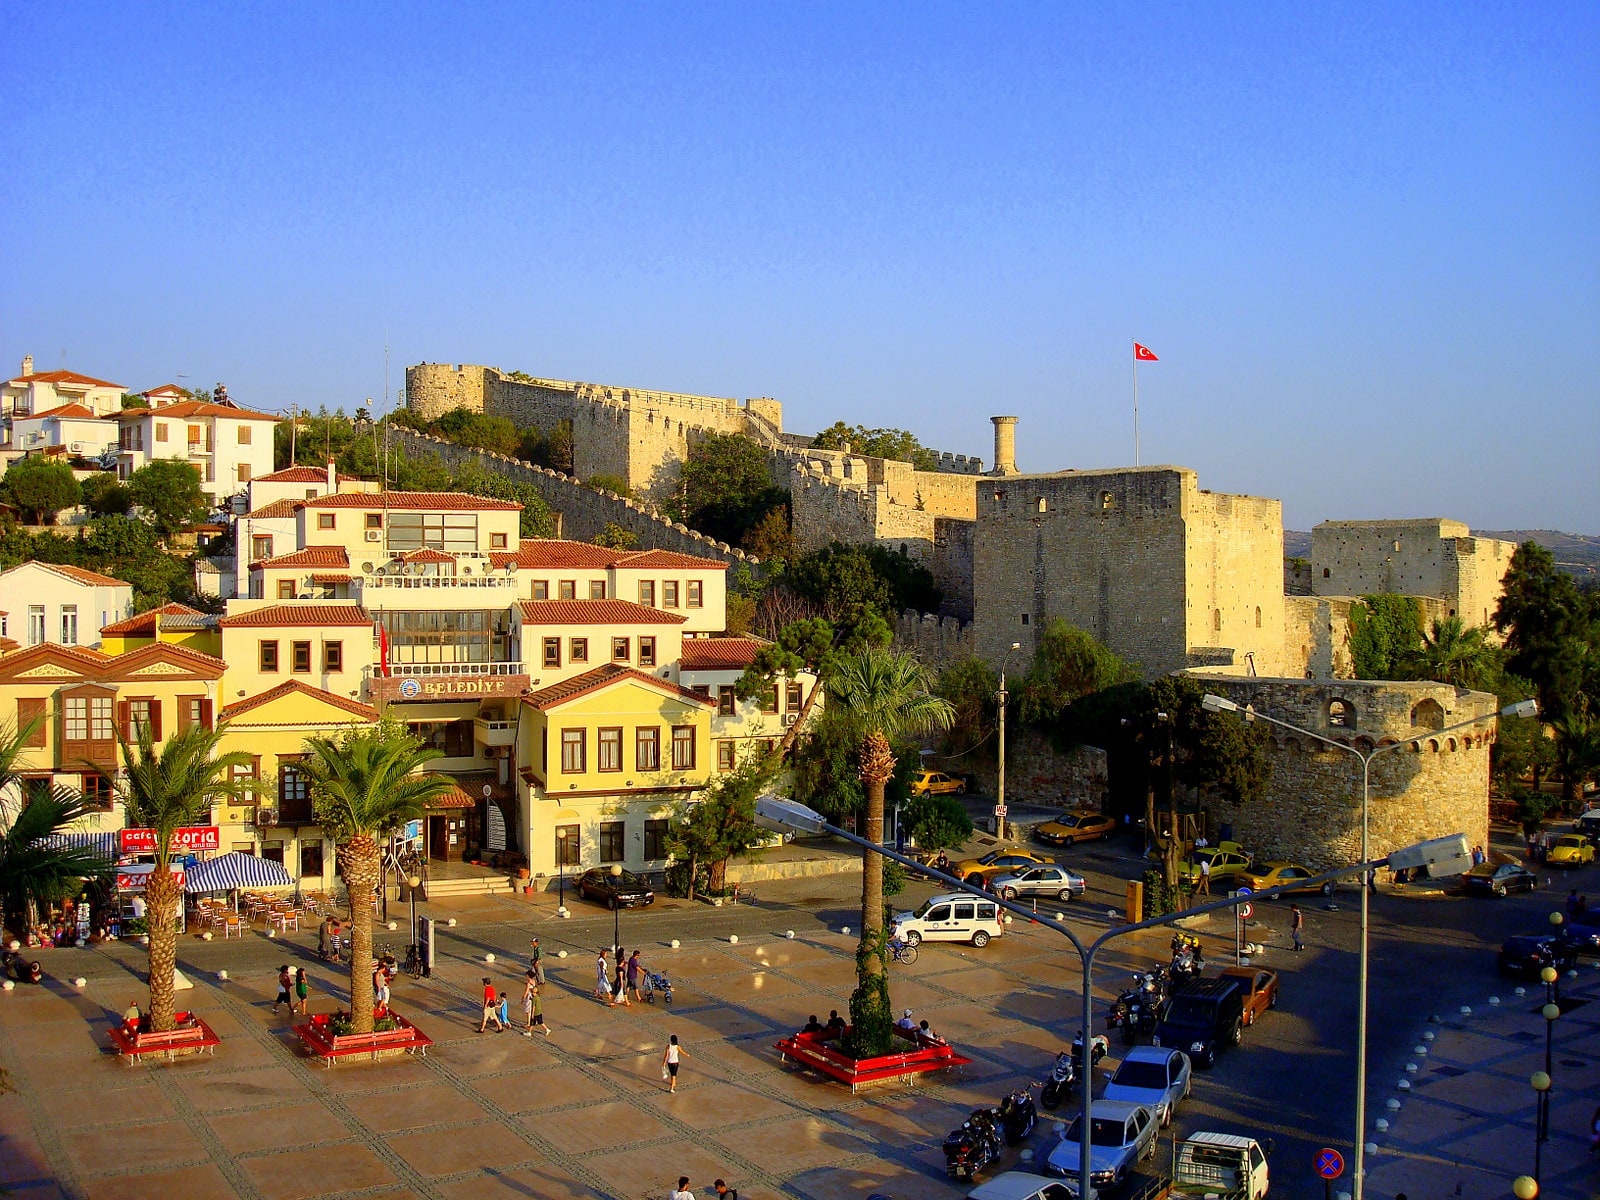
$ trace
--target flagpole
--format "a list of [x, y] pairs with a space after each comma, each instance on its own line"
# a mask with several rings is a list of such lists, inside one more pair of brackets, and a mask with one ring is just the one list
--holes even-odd
[[1134, 435], [1134, 455], [1133, 464], [1136, 468], [1139, 464], [1139, 420], [1137, 374], [1138, 354], [1136, 341], [1133, 352], [1133, 413]]

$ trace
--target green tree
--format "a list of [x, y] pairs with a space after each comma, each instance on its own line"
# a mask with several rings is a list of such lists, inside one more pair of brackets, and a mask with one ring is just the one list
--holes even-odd
[[717, 777], [693, 804], [685, 805], [669, 827], [668, 847], [672, 855], [686, 862], [689, 900], [694, 898], [703, 868], [705, 875], [704, 889], [709, 894], [720, 895], [726, 891], [726, 870], [728, 861], [734, 854], [745, 853], [765, 840], [766, 834], [754, 821], [754, 803], [775, 774], [776, 756], [750, 756], [733, 771]]
[[1583, 785], [1592, 780], [1600, 769], [1600, 722], [1591, 715], [1586, 704], [1578, 704], [1569, 707], [1548, 723], [1554, 736], [1555, 768], [1562, 782], [1561, 802], [1566, 811], [1575, 811], [1582, 797]]
[[133, 501], [128, 488], [122, 484], [113, 472], [100, 472], [90, 476], [81, 486], [81, 502], [92, 514], [125, 516], [132, 509]]
[[156, 459], [133, 472], [128, 481], [128, 493], [135, 505], [146, 514], [151, 524], [162, 538], [168, 538], [178, 531], [203, 519], [209, 511], [210, 502], [202, 488], [200, 472], [191, 464], [174, 459]]
[[927, 793], [911, 798], [904, 814], [904, 827], [921, 850], [950, 849], [964, 844], [973, 834], [973, 825], [965, 805], [953, 795]]
[[608, 522], [601, 534], [594, 539], [594, 544], [600, 546], [622, 551], [630, 551], [636, 549], [639, 541], [638, 535], [624, 528], [615, 522]]
[[788, 505], [778, 505], [768, 510], [742, 538], [741, 548], [765, 562], [790, 562], [797, 554], [797, 544], [791, 529]]
[[1369, 595], [1350, 607], [1350, 645], [1354, 677], [1361, 679], [1398, 679], [1406, 657], [1419, 649], [1422, 641], [1422, 612], [1419, 602], [1413, 597], [1390, 594]]
[[[775, 640], [761, 647], [736, 684], [736, 695], [741, 699], [751, 699], [806, 672], [822, 680], [846, 656], [875, 648], [886, 648], [892, 640], [892, 633], [883, 622], [860, 623], [840, 628], [821, 618], [805, 618], [786, 625]], [[800, 733], [808, 726], [812, 712], [825, 687], [821, 682], [813, 685], [806, 697], [796, 721], [788, 727], [776, 750], [780, 759], [786, 755]]]
[[784, 585], [800, 596], [816, 604], [827, 618], [839, 623], [853, 623], [869, 610], [891, 624], [905, 609], [921, 612], [937, 612], [942, 598], [929, 570], [904, 553], [877, 546], [848, 546], [835, 542], [826, 548], [804, 555], [793, 563], [783, 577]]
[[[1547, 733], [1546, 725], [1538, 718], [1501, 717], [1491, 751], [1491, 779], [1502, 796], [1513, 797], [1526, 779], [1530, 780], [1535, 791], [1539, 789], [1541, 780], [1557, 768], [1555, 741]], [[1531, 684], [1521, 688], [1503, 683], [1498, 692], [1501, 708], [1532, 696]]]
[[1025, 722], [1047, 724], [1056, 722], [1065, 708], [1082, 697], [1137, 678], [1137, 671], [1091, 635], [1061, 619], [1050, 620], [1039, 641], [1031, 667], [1018, 689], [1018, 714]]
[[861, 425], [851, 426], [841, 420], [817, 434], [811, 445], [816, 449], [843, 450], [847, 445], [854, 454], [907, 462], [924, 471], [937, 471], [939, 455], [923, 446], [915, 435], [905, 430], [889, 428], [870, 429]]
[[1501, 677], [1502, 667], [1500, 649], [1488, 640], [1489, 627], [1466, 628], [1458, 615], [1433, 620], [1417, 648], [1401, 656], [1399, 677], [1448, 683], [1458, 687], [1494, 691]]
[[485, 449], [508, 456], [515, 456], [520, 447], [521, 438], [516, 426], [509, 419], [459, 407], [442, 415], [431, 423], [428, 431], [460, 445]]
[[542, 493], [533, 485], [486, 469], [477, 462], [469, 460], [460, 464], [446, 483], [446, 489], [517, 502], [523, 506], [519, 517], [519, 532], [521, 537], [550, 537], [554, 530], [554, 516]]
[[680, 470], [679, 514], [689, 526], [731, 545], [739, 545], [746, 533], [757, 525], [768, 511], [787, 502], [788, 494], [772, 485], [767, 452], [755, 442], [738, 434], [713, 434], [692, 445]]
[[[855, 735], [860, 746], [860, 773], [865, 792], [865, 836], [876, 842], [883, 839], [886, 786], [896, 767], [890, 739], [947, 727], [955, 715], [949, 703], [931, 691], [928, 673], [914, 657], [876, 649], [843, 659], [827, 676], [829, 706]], [[852, 1043], [849, 1049], [858, 1058], [887, 1053], [892, 1040], [892, 1024], [886, 981], [882, 856], [870, 852], [864, 856], [861, 935], [857, 953], [858, 986], [851, 999]]]
[[181, 914], [182, 888], [169, 869], [173, 858], [172, 837], [176, 828], [209, 823], [214, 806], [225, 801], [239, 799], [259, 788], [253, 778], [234, 778], [235, 768], [247, 769], [252, 757], [241, 751], [217, 754], [221, 730], [195, 724], [170, 735], [158, 750], [148, 724], [137, 730], [137, 742], [131, 745], [120, 728], [116, 733], [119, 751], [126, 768], [119, 787], [128, 825], [155, 831], [155, 863], [145, 890], [149, 939], [150, 1028], [158, 1032], [174, 1029], [174, 976], [178, 919]]
[[99, 809], [77, 792], [55, 787], [40, 789], [25, 783], [23, 761], [29, 744], [45, 718], [39, 717], [20, 728], [0, 729], [0, 931], [10, 929], [20, 937], [29, 921], [30, 904], [47, 907], [79, 893], [86, 883], [110, 878], [114, 864], [93, 849], [55, 844], [56, 836]]
[[338, 740], [314, 736], [305, 740], [306, 757], [297, 767], [307, 780], [317, 821], [339, 844], [338, 862], [351, 908], [351, 1017], [353, 1033], [373, 1032], [372, 943], [372, 913], [370, 902], [382, 877], [379, 841], [401, 829], [405, 823], [422, 817], [428, 804], [450, 793], [455, 785], [443, 776], [418, 773], [427, 762], [442, 756], [442, 751], [424, 746], [397, 722], [386, 720], [378, 725], [353, 730]]
[[124, 411], [149, 409], [150, 405], [148, 399], [141, 395], [124, 393], [120, 401], [120, 409]]
[[940, 674], [937, 687], [938, 693], [953, 705], [954, 717], [944, 739], [944, 748], [947, 753], [958, 755], [968, 753], [994, 734], [998, 715], [998, 674], [988, 663], [976, 657], [971, 657], [953, 664]]
[[1600, 701], [1600, 594], [1581, 593], [1571, 576], [1557, 568], [1549, 550], [1532, 541], [1521, 544], [1512, 556], [1494, 618], [1495, 627], [1505, 635], [1506, 669], [1533, 682], [1543, 717], [1552, 721], [1582, 702], [1585, 694]]
[[16, 459], [0, 478], [0, 493], [23, 513], [30, 524], [52, 525], [58, 512], [75, 506], [80, 502], [81, 490], [70, 468], [65, 462], [39, 455]]

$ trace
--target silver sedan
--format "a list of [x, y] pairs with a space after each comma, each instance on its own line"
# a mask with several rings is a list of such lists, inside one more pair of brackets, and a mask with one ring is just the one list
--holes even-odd
[[1041, 865], [1013, 874], [1002, 875], [993, 881], [993, 891], [1009, 901], [1025, 896], [1046, 896], [1065, 902], [1084, 895], [1087, 885], [1085, 878], [1059, 865]]
[[1175, 1106], [1190, 1094], [1192, 1086], [1192, 1072], [1188, 1056], [1180, 1051], [1151, 1046], [1140, 1046], [1129, 1049], [1104, 1090], [1104, 1099], [1143, 1105], [1155, 1111], [1160, 1125], [1164, 1127], [1171, 1122]]

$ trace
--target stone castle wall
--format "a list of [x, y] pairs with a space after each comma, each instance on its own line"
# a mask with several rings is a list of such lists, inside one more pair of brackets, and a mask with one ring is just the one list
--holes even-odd
[[1313, 529], [1311, 584], [1313, 594], [1355, 596], [1390, 593], [1437, 597], [1445, 603], [1446, 615], [1459, 615], [1468, 627], [1489, 624], [1499, 599], [1502, 582], [1517, 544], [1497, 539], [1471, 537], [1469, 527], [1460, 521], [1431, 518], [1414, 520], [1322, 522]]
[[[1387, 743], [1401, 746], [1372, 760], [1368, 844], [1373, 858], [1429, 838], [1465, 832], [1470, 845], [1488, 844], [1489, 749], [1497, 733], [1495, 696], [1440, 684], [1355, 681], [1318, 681], [1252, 678], [1196, 672], [1208, 690], [1362, 751]], [[1265, 798], [1250, 807], [1211, 801], [1213, 822], [1231, 824], [1234, 837], [1264, 858], [1286, 858], [1318, 870], [1360, 861], [1361, 764], [1355, 755], [1263, 722], [1272, 737], [1268, 755], [1272, 773]], [[1484, 718], [1470, 729], [1439, 737], [1432, 731], [1470, 718]], [[1347, 705], [1349, 725], [1334, 723], [1334, 704]]]
[[391, 440], [415, 458], [431, 454], [454, 466], [470, 461], [495, 474], [535, 487], [560, 518], [559, 536], [587, 542], [600, 535], [611, 522], [639, 537], [638, 549], [665, 549], [759, 569], [761, 560], [671, 520], [649, 504], [584, 487], [577, 479], [536, 465], [483, 450], [464, 447], [396, 426], [390, 432]]
[[936, 673], [976, 655], [972, 624], [950, 617], [943, 617], [906, 610], [899, 616], [894, 633], [894, 648], [913, 654], [925, 665]]
[[1281, 502], [1260, 497], [1217, 493], [1186, 486], [1184, 493], [1186, 608], [1189, 648], [1232, 649], [1235, 666], [1253, 665], [1257, 675], [1280, 675], [1284, 641], [1283, 548]]
[[[1108, 783], [1108, 769], [1106, 752], [1097, 747], [1083, 746], [1067, 752], [1056, 749], [1045, 735], [1028, 727], [1013, 731], [1008, 728], [1006, 796], [1008, 803], [1060, 804], [1064, 807], [1102, 809]], [[953, 774], [972, 776], [977, 789], [987, 796], [996, 796], [997, 774], [997, 745], [992, 739], [970, 753], [960, 756], [930, 755], [928, 767]]]
[[[1354, 673], [1350, 647], [1350, 610], [1361, 597], [1345, 596], [1307, 596], [1291, 595], [1285, 597], [1285, 626], [1282, 674], [1286, 677], [1304, 677], [1310, 679], [1350, 679]], [[1435, 597], [1412, 597], [1421, 605], [1425, 629], [1432, 621], [1447, 615], [1445, 602]]]

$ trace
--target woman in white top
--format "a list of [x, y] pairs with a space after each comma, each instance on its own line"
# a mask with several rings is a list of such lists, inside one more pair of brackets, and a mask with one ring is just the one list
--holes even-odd
[[678, 1037], [674, 1034], [670, 1036], [668, 1045], [664, 1048], [662, 1063], [663, 1075], [669, 1082], [669, 1093], [675, 1093], [677, 1076], [681, 1059], [686, 1053], [679, 1043]]

